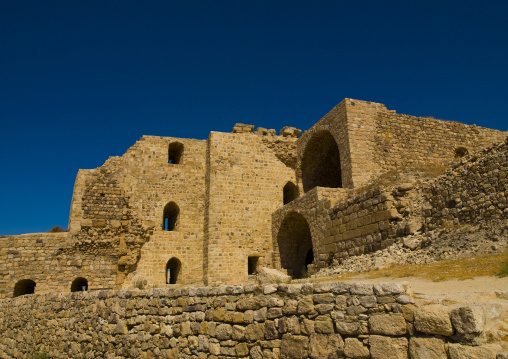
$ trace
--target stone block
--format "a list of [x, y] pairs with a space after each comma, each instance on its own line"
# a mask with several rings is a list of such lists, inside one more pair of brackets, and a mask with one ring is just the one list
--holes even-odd
[[310, 358], [316, 359], [327, 358], [339, 358], [343, 357], [344, 349], [344, 343], [340, 335], [336, 334], [327, 335], [323, 334], [313, 334], [310, 336], [309, 347], [309, 354]]
[[482, 309], [477, 307], [466, 306], [468, 307], [462, 307], [452, 310], [450, 314], [451, 321], [454, 327], [458, 334], [479, 334], [483, 332], [486, 321], [486, 319]]
[[363, 343], [356, 338], [346, 338], [344, 346], [344, 353], [346, 357], [354, 359], [370, 359], [370, 352], [368, 347], [364, 346]]
[[398, 338], [394, 338], [376, 335], [371, 335], [369, 339], [370, 351], [372, 359], [408, 359], [408, 341], [405, 337]]
[[444, 340], [437, 338], [426, 338], [412, 337], [410, 340], [409, 347], [410, 359], [448, 359]]
[[282, 338], [281, 347], [281, 358], [294, 359], [304, 359], [308, 357], [309, 353], [309, 338], [305, 336], [294, 335], [290, 334], [284, 334]]
[[497, 353], [498, 349], [488, 346], [475, 347], [459, 344], [449, 344], [448, 348], [449, 354], [449, 359], [496, 359]]
[[402, 315], [396, 315], [385, 314], [381, 315], [374, 315], [369, 318], [369, 328], [371, 334], [377, 334], [395, 336], [405, 335], [407, 331], [406, 321]]
[[414, 324], [417, 331], [428, 334], [434, 334], [447, 336], [451, 336], [453, 333], [453, 329], [449, 314], [449, 308], [441, 305], [429, 305], [418, 308], [415, 314], [415, 319]]

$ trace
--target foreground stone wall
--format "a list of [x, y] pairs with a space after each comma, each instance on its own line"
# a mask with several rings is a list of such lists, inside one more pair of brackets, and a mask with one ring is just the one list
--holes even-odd
[[239, 357], [262, 358], [428, 358], [428, 352], [434, 353], [432, 358], [461, 358], [460, 353], [475, 354], [482, 358], [496, 358], [495, 349], [469, 346], [481, 344], [484, 321], [483, 313], [468, 307], [453, 310], [439, 305], [416, 307], [401, 285], [392, 283], [374, 284], [317, 283], [313, 284], [284, 284], [261, 286], [231, 286], [166, 289], [81, 292], [77, 293], [32, 295], [0, 301], [0, 326], [2, 333], [0, 340], [0, 357], [5, 358], [32, 358], [34, 354], [45, 353], [57, 358], [234, 358]]

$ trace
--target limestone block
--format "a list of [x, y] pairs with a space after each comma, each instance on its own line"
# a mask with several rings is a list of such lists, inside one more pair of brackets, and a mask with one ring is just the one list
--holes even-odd
[[237, 356], [247, 356], [249, 353], [249, 349], [246, 343], [239, 343], [235, 345], [235, 351]]
[[237, 124], [234, 125], [232, 132], [235, 133], [249, 133], [254, 131], [255, 126], [253, 125], [237, 123]]
[[370, 349], [372, 359], [408, 359], [408, 343], [407, 339], [403, 337], [399, 338], [394, 338], [376, 335], [371, 335], [369, 339]]
[[334, 328], [333, 323], [330, 317], [326, 316], [322, 315], [324, 316], [318, 316], [315, 320], [315, 330], [317, 333], [330, 334], [334, 333]]
[[450, 319], [448, 307], [440, 305], [429, 305], [418, 308], [415, 314], [415, 321], [414, 323], [416, 330], [428, 334], [435, 334], [449, 336], [453, 334], [453, 328]]
[[369, 349], [365, 346], [364, 346], [362, 342], [355, 338], [348, 338], [346, 339], [345, 340], [344, 353], [348, 358], [357, 359], [366, 359], [370, 358], [370, 353]]
[[404, 293], [404, 288], [402, 284], [398, 283], [393, 283], [389, 282], [389, 283], [374, 284], [373, 288], [375, 294], [380, 296], [391, 295], [399, 294]]
[[335, 320], [335, 327], [337, 332], [343, 335], [356, 335], [359, 333], [360, 325], [358, 321], [352, 322], [347, 322], [339, 320]]
[[409, 347], [410, 359], [448, 359], [447, 353], [445, 348], [445, 344], [444, 340], [437, 338], [424, 338], [412, 337], [410, 340]]
[[344, 343], [340, 335], [336, 334], [329, 335], [321, 334], [313, 334], [310, 336], [309, 347], [309, 356], [314, 359], [328, 358], [330, 359], [343, 357]]
[[216, 333], [216, 338], [220, 340], [227, 340], [231, 338], [233, 330], [231, 325], [227, 324], [221, 324], [217, 326]]
[[369, 318], [369, 323], [370, 333], [373, 334], [389, 335], [393, 336], [404, 335], [406, 334], [407, 330], [406, 322], [403, 316], [397, 315], [384, 314], [382, 315], [376, 315]]
[[468, 306], [459, 308], [451, 310], [450, 317], [453, 325], [458, 334], [479, 334], [483, 332], [486, 321], [485, 316], [481, 308]]
[[303, 359], [308, 357], [309, 351], [309, 338], [305, 336], [294, 335], [290, 334], [284, 334], [282, 338], [281, 347], [281, 358], [294, 359]]
[[496, 354], [497, 350], [495, 348], [488, 346], [474, 347], [465, 345], [457, 344], [449, 344], [448, 348], [449, 354], [449, 359], [496, 359]]
[[277, 283], [287, 283], [291, 281], [291, 276], [288, 275], [278, 270], [272, 268], [262, 267], [258, 269], [258, 280], [260, 284]]

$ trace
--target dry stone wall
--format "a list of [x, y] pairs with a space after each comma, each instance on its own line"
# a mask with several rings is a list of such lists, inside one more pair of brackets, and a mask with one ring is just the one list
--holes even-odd
[[496, 349], [488, 346], [470, 346], [483, 344], [484, 315], [473, 308], [465, 307], [452, 310], [440, 305], [417, 307], [400, 284], [348, 284], [340, 283], [293, 284], [205, 287], [170, 289], [103, 291], [73, 293], [32, 295], [0, 301], [2, 336], [0, 340], [0, 357], [5, 358], [32, 358], [35, 354], [45, 353], [55, 358], [236, 358], [240, 357], [261, 358], [371, 358], [375, 359], [398, 358], [428, 358], [428, 352], [434, 353], [432, 358], [463, 358], [459, 355], [478, 355], [482, 358], [496, 358]]

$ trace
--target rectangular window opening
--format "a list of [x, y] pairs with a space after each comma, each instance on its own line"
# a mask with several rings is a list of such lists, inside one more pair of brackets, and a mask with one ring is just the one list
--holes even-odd
[[258, 256], [248, 257], [248, 275], [252, 275], [257, 274], [258, 265], [259, 261], [259, 257]]

